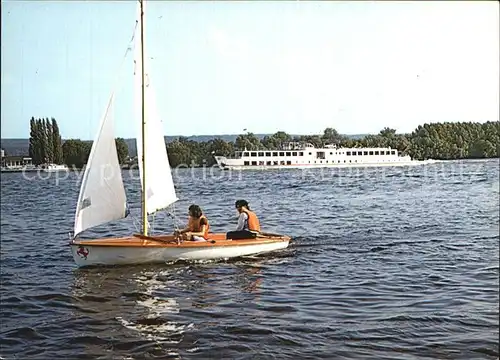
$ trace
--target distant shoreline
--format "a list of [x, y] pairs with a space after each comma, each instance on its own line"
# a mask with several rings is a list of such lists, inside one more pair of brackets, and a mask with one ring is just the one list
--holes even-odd
[[[464, 162], [488, 162], [494, 160], [498, 160], [500, 166], [500, 157], [492, 157], [490, 158], [469, 158], [455, 159], [439, 160], [435, 163]], [[186, 170], [191, 169], [214, 168], [221, 171], [224, 171], [216, 165], [209, 166], [205, 165], [193, 165], [187, 166], [186, 164], [182, 165], [184, 166], [172, 167], [172, 169], [184, 169]], [[45, 172], [41, 169], [30, 169], [26, 170], [20, 169], [1, 169], [1, 173], [28, 173]], [[312, 168], [306, 168], [303, 170], [322, 169], [339, 169], [360, 168], [358, 167], [342, 167], [330, 166], [332, 167]], [[134, 166], [122, 166], [121, 169], [123, 171], [139, 171], [138, 167]], [[82, 171], [86, 168], [82, 167], [69, 167], [67, 171], [74, 172]], [[368, 166], [371, 168], [378, 167], [376, 166]], [[63, 170], [59, 173], [66, 172], [66, 170]], [[289, 169], [283, 168], [287, 170], [291, 170], [292, 168]]]
[[[29, 138], [3, 138], [0, 140], [1, 144], [1, 148], [5, 150], [8, 155], [17, 156], [27, 155], [29, 151]], [[190, 141], [201, 142], [205, 142], [216, 139], [221, 139], [227, 142], [234, 142], [240, 134], [229, 134], [225, 135], [203, 135], [181, 136], [183, 135], [175, 136], [164, 136], [166, 143], [170, 143], [180, 138], [184, 138]], [[129, 150], [129, 156], [133, 157], [137, 155], [136, 144], [136, 138], [124, 138]], [[346, 137], [354, 139], [361, 138], [371, 134], [357, 134], [352, 135], [345, 135]], [[266, 136], [272, 136], [272, 134], [254, 134], [257, 138], [262, 139]], [[80, 140], [84, 142], [92, 142], [93, 140]], [[71, 139], [62, 139], [62, 144], [66, 141]], [[301, 135], [290, 135], [293, 136], [303, 136]]]

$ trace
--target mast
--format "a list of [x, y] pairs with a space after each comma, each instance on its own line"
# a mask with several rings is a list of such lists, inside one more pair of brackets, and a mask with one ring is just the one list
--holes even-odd
[[144, 15], [143, 6], [143, 0], [139, 0], [140, 2], [140, 17], [141, 53], [141, 100], [142, 110], [141, 108], [142, 126], [141, 132], [142, 140], [142, 172], [143, 176], [142, 187], [141, 210], [143, 221], [143, 235], [146, 236], [148, 235], [148, 218], [146, 206], [146, 172], [145, 153], [146, 149], [145, 142], [145, 106], [144, 102], [145, 98], [144, 77], [144, 32], [143, 19]]

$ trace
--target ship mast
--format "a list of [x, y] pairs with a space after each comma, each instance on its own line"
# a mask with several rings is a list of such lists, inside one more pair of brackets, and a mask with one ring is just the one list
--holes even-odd
[[141, 210], [143, 221], [143, 230], [142, 232], [144, 236], [148, 236], [148, 218], [146, 204], [146, 172], [145, 153], [146, 149], [145, 142], [145, 106], [144, 99], [145, 101], [144, 72], [144, 32], [143, 17], [144, 19], [143, 2], [145, 0], [139, 0], [140, 4], [140, 20], [141, 54], [141, 100], [142, 110], [141, 108], [142, 126], [141, 132], [142, 140], [142, 191], [141, 206]]

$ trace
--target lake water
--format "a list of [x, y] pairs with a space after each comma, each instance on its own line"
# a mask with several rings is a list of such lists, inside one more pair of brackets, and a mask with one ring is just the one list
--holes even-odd
[[[200, 203], [211, 221], [212, 231], [226, 231], [236, 226], [234, 200], [245, 197], [258, 214], [265, 230], [289, 234], [294, 238], [289, 248], [273, 255], [210, 263], [76, 269], [67, 244], [79, 188], [77, 173], [67, 178], [27, 179], [21, 174], [2, 174], [1, 195], [1, 310], [0, 357], [6, 359], [355, 359], [498, 359], [499, 347], [499, 160], [485, 161], [448, 162], [410, 168], [285, 170], [234, 172], [187, 170], [176, 171], [175, 182], [180, 199], [174, 213], [183, 223], [189, 203]], [[135, 231], [133, 217], [88, 232], [88, 236], [117, 235]], [[136, 219], [139, 200], [137, 174], [123, 173]], [[161, 213], [155, 218], [155, 229], [172, 231], [172, 219]]]

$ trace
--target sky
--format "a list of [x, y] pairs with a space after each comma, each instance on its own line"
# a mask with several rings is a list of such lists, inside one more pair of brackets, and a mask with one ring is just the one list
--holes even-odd
[[[329, 2], [265, 2], [149, 1], [146, 10], [145, 47], [152, 66], [151, 74], [165, 135], [186, 135], [239, 134], [245, 129], [255, 133], [271, 133], [285, 131], [291, 134], [319, 134], [328, 126], [344, 134], [377, 133], [386, 126], [408, 133], [425, 122], [499, 120], [499, 6], [496, 1], [452, 2]], [[29, 119], [33, 117], [56, 117], [63, 138], [93, 139], [111, 93], [115, 91], [115, 136], [136, 138], [133, 102], [133, 52], [124, 57], [135, 27], [136, 1], [2, 1], [1, 64], [1, 138], [29, 138]]]

